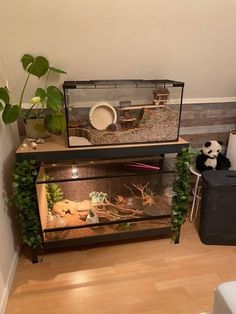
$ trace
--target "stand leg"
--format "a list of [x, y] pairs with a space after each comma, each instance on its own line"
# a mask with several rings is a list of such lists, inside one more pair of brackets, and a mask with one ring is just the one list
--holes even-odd
[[38, 263], [39, 263], [37, 251], [36, 253], [36, 250], [32, 249], [32, 262], [33, 264]]
[[32, 255], [31, 260], [32, 258], [32, 263], [34, 264], [42, 262], [43, 259], [42, 258], [43, 251], [40, 249], [32, 249]]

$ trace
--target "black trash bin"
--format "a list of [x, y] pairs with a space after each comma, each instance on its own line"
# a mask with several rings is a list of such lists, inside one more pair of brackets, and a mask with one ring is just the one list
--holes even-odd
[[202, 176], [202, 197], [199, 228], [199, 233], [201, 241], [206, 244], [225, 245], [236, 245], [236, 171], [205, 171]]

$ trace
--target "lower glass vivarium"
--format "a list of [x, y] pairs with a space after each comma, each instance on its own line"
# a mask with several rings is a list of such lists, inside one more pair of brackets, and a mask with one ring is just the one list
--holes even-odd
[[55, 167], [54, 170], [50, 169], [41, 169], [40, 174], [40, 179], [36, 185], [41, 222], [45, 241], [63, 240], [70, 239], [88, 237], [99, 235], [114, 234], [152, 229], [164, 228], [170, 226], [172, 194], [172, 185], [174, 174], [172, 171], [166, 172], [155, 166], [151, 162], [139, 163], [127, 163], [127, 161], [121, 165], [102, 165], [78, 166], [76, 169], [76, 179], [74, 176], [67, 180], [65, 178], [69, 176], [68, 171], [74, 167]]
[[[170, 214], [170, 206], [168, 197], [165, 195], [146, 195], [142, 190], [143, 198], [134, 196], [124, 197], [120, 195], [116, 197], [113, 201], [109, 201], [101, 192], [92, 192], [94, 197], [105, 197], [102, 203], [95, 203], [91, 206], [91, 201], [87, 200], [80, 201], [75, 201], [63, 200], [54, 204], [54, 211], [48, 214], [47, 224], [46, 228], [50, 230], [56, 228], [66, 228], [72, 226], [83, 227], [83, 228], [55, 231], [45, 233], [45, 240], [67, 239], [80, 237], [93, 236], [97, 235], [124, 232], [157, 228], [161, 228], [169, 225], [170, 221], [168, 217]], [[102, 224], [99, 226], [90, 226], [90, 224]], [[62, 210], [66, 208], [66, 212]]]

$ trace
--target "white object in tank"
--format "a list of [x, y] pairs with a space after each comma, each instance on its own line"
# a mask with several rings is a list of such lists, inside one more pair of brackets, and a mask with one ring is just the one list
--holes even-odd
[[86, 218], [86, 223], [99, 223], [99, 218], [96, 213], [94, 213], [91, 209]]
[[115, 109], [112, 105], [107, 102], [100, 102], [96, 103], [90, 108], [89, 117], [90, 122], [93, 127], [98, 130], [105, 130], [110, 124], [115, 123], [116, 123], [117, 119], [117, 113]]

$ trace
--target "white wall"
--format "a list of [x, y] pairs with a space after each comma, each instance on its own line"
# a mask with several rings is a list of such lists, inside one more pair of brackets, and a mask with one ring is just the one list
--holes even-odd
[[14, 153], [16, 145], [18, 142], [18, 135], [15, 126], [6, 127], [0, 124], [0, 196], [0, 235], [1, 239], [0, 258], [0, 313], [4, 313], [4, 309], [6, 305], [7, 299], [11, 284], [14, 274], [18, 256], [17, 255], [17, 244], [14, 233], [16, 233], [14, 225], [14, 214], [8, 206], [8, 197], [7, 197], [10, 193], [12, 183], [11, 182], [11, 176], [12, 168], [14, 164]]
[[43, 54], [53, 61], [55, 65], [60, 66], [68, 71], [68, 75], [65, 79], [139, 78], [167, 78], [181, 80], [186, 83], [185, 96], [189, 98], [222, 97], [236, 97], [236, 0], [180, 0], [176, 1], [148, 0], [61, 0], [54, 1], [42, 0], [17, 0], [13, 1], [1, 0], [0, 5], [0, 21], [3, 32], [1, 39], [1, 49], [7, 63], [11, 86], [15, 87], [22, 77], [22, 72], [18, 60], [26, 52]]
[[[17, 93], [22, 85], [23, 76], [19, 60], [24, 53], [41, 54], [52, 60], [53, 65], [64, 68], [68, 71], [68, 75], [65, 79], [147, 78], [169, 78], [186, 82], [185, 97], [196, 98], [217, 97], [236, 97], [236, 0], [183, 0], [175, 1], [153, 0], [42, 0], [0, 0], [0, 53], [4, 56], [6, 67], [0, 66], [0, 73], [3, 80], [9, 78], [10, 87]], [[16, 141], [9, 128], [3, 127], [0, 123], [0, 229], [1, 239], [0, 262], [1, 269], [0, 276], [0, 297], [6, 290], [8, 276], [15, 252], [13, 237], [8, 209], [4, 200], [5, 186], [9, 171]]]

